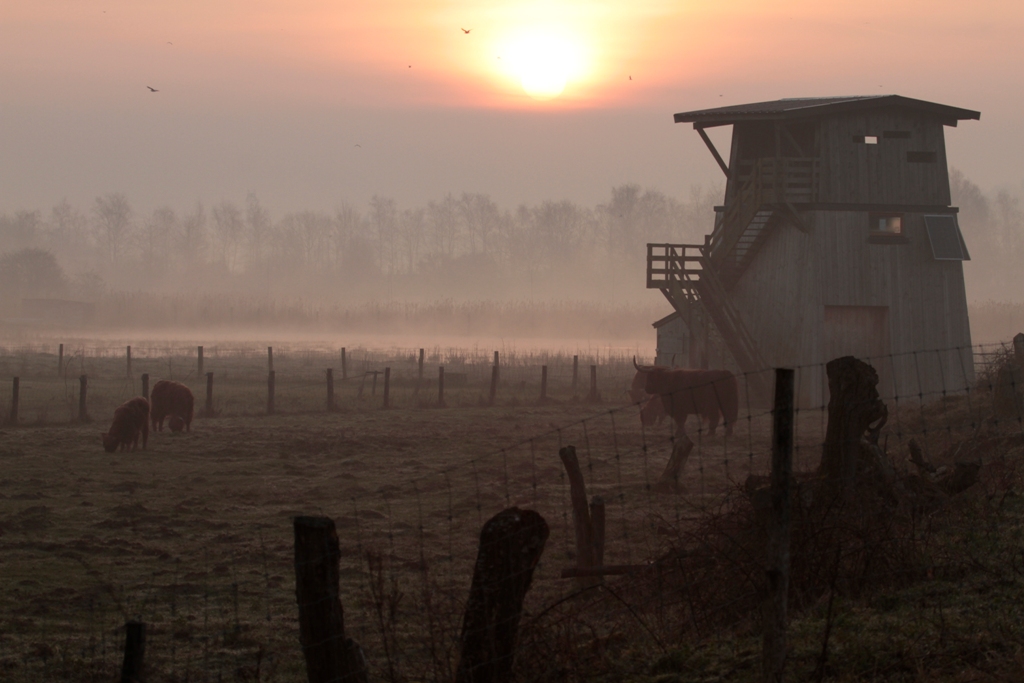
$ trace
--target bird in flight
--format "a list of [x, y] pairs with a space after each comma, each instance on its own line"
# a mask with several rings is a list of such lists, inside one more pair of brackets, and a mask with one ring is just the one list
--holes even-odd
[[145, 86], [152, 92], [159, 92], [159, 90], [157, 89], [155, 89], [150, 86]]
[[460, 29], [464, 34], [468, 34], [473, 30], [471, 29], [465, 29], [460, 27]]

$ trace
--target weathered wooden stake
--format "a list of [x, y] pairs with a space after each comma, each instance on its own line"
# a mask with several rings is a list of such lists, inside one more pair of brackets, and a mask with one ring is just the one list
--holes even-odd
[[275, 408], [274, 402], [275, 386], [275, 371], [271, 370], [268, 374], [267, 414], [269, 415], [274, 414]]
[[213, 390], [214, 384], [214, 372], [206, 372], [206, 403], [204, 411], [204, 414], [209, 417], [214, 416]]
[[[584, 480], [574, 446], [570, 445], [560, 449], [559, 454], [567, 473], [570, 485], [570, 492], [577, 550], [577, 568], [587, 568], [596, 566], [594, 548], [594, 536], [592, 522], [588, 505]], [[581, 586], [593, 585], [595, 579], [583, 577], [579, 579]]]
[[574, 355], [573, 358], [572, 385], [572, 392], [573, 396], [576, 396], [578, 388], [578, 355]]
[[768, 589], [763, 605], [763, 620], [762, 680], [766, 683], [782, 683], [786, 658], [787, 609], [789, 586], [790, 554], [790, 483], [792, 475], [792, 460], [794, 417], [794, 371], [790, 369], [776, 369], [773, 421], [771, 485], [771, 523], [769, 532], [767, 577]]
[[11, 425], [17, 425], [19, 417], [19, 395], [20, 381], [19, 377], [13, 377], [12, 386], [12, 401], [8, 423]]
[[384, 372], [383, 408], [388, 409], [390, 406], [389, 402], [390, 384], [390, 367], [385, 367]]
[[1018, 366], [1024, 372], [1024, 333], [1017, 333], [1013, 339], [1013, 344], [1015, 355], [1015, 359]]
[[59, 344], [58, 361], [58, 377], [63, 378], [64, 376], [64, 343]]
[[121, 683], [141, 683], [144, 679], [145, 623], [137, 621], [128, 621], [125, 625], [125, 645], [121, 676]]
[[533, 571], [541, 557], [549, 532], [547, 522], [535, 511], [510, 508], [499, 513], [485, 523], [481, 532], [479, 549], [461, 631], [461, 650], [455, 683], [505, 683], [511, 680], [516, 638], [524, 599], [532, 581]]
[[418, 371], [417, 382], [414, 391], [414, 395], [418, 395], [424, 378], [424, 348], [419, 348], [418, 365]]
[[345, 635], [343, 606], [340, 599], [339, 582], [339, 568], [340, 550], [334, 521], [328, 518], [299, 516], [294, 519], [294, 559], [296, 578], [296, 596], [299, 614], [300, 640], [307, 668], [307, 678], [310, 683], [344, 682], [365, 683], [368, 679], [368, 668], [360, 646]]
[[445, 407], [444, 390], [444, 366], [439, 366], [438, 383], [438, 407]]
[[90, 422], [91, 420], [87, 411], [87, 388], [88, 380], [87, 375], [83, 374], [80, 377], [80, 392], [79, 399], [78, 420], [81, 422]]
[[326, 370], [327, 390], [327, 412], [335, 412], [337, 409], [335, 404], [334, 391], [334, 387], [333, 368], [329, 368]]
[[594, 558], [595, 566], [603, 566], [603, 561], [605, 542], [605, 518], [606, 516], [605, 503], [602, 496], [596, 495], [592, 497], [590, 505], [590, 514], [593, 538]]
[[488, 405], [493, 406], [495, 402], [497, 386], [499, 374], [499, 368], [497, 364], [492, 366]]
[[142, 397], [149, 401], [149, 374], [144, 372], [141, 376], [142, 388]]
[[600, 398], [597, 387], [597, 365], [592, 364], [590, 367], [590, 390], [587, 399], [588, 402], [595, 403], [600, 402]]
[[130, 378], [132, 377], [132, 364], [131, 347], [129, 344], [126, 348], [126, 363], [127, 377]]
[[343, 381], [347, 380], [347, 371], [346, 352], [346, 348], [342, 346], [341, 351], [341, 365], [342, 379]]
[[542, 365], [541, 372], [541, 382], [540, 399], [540, 403], [543, 403], [547, 401], [547, 387], [548, 369], [546, 365]]
[[665, 469], [656, 483], [652, 486], [652, 490], [657, 493], [680, 493], [685, 489], [680, 483], [680, 477], [689, 456], [695, 445], [685, 432], [684, 425], [677, 425], [672, 452]]
[[204, 348], [201, 344], [197, 348], [197, 375], [204, 375]]
[[272, 372], [274, 371], [273, 356], [273, 349], [272, 345], [267, 347], [268, 359], [268, 371]]

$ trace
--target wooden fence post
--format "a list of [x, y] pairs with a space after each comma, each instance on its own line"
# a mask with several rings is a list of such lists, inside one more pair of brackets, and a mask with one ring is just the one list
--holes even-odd
[[499, 368], [497, 364], [492, 366], [488, 405], [493, 406], [495, 403], [496, 392], [499, 374]]
[[343, 381], [347, 380], [347, 375], [346, 348], [342, 346], [341, 351], [341, 356], [340, 360], [341, 364], [342, 379]]
[[573, 358], [572, 385], [572, 393], [575, 398], [578, 388], [578, 355], [574, 355]]
[[268, 359], [268, 372], [274, 372], [273, 353], [273, 349], [272, 345], [267, 347]]
[[[597, 566], [595, 555], [594, 532], [588, 504], [584, 480], [574, 446], [570, 445], [560, 449], [559, 454], [567, 473], [570, 485], [570, 493], [577, 550], [577, 568], [588, 568]], [[589, 586], [600, 582], [602, 578], [586, 577], [580, 577], [578, 580], [581, 586]]]
[[275, 385], [275, 371], [271, 370], [268, 375], [267, 415], [274, 414], [275, 407], [274, 403]]
[[334, 522], [330, 518], [299, 516], [294, 519], [294, 561], [296, 577], [296, 596], [298, 607], [301, 645], [307, 668], [307, 678], [310, 683], [344, 682], [365, 683], [368, 679], [368, 668], [360, 646], [345, 634], [344, 613], [339, 590], [339, 544]]
[[547, 402], [547, 389], [548, 369], [547, 365], [542, 365], [541, 372], [541, 384], [540, 397], [539, 402], [542, 404]]
[[326, 370], [327, 390], [327, 412], [335, 412], [337, 409], [335, 404], [334, 391], [334, 387], [333, 368], [329, 368]]
[[597, 386], [597, 365], [592, 364], [590, 367], [590, 390], [587, 399], [588, 402], [593, 403], [597, 403], [601, 401]]
[[12, 401], [8, 423], [13, 426], [18, 424], [19, 417], [19, 396], [20, 380], [17, 376], [13, 377], [12, 386]]
[[593, 538], [594, 560], [596, 566], [603, 566], [605, 540], [605, 520], [606, 516], [605, 503], [602, 496], [596, 495], [592, 497], [590, 505], [590, 514]]
[[214, 382], [214, 372], [206, 372], [206, 403], [204, 411], [204, 415], [208, 417], [214, 416], [213, 390]]
[[131, 347], [129, 344], [126, 348], [126, 367], [127, 375], [126, 375], [129, 379], [132, 378], [132, 362]]
[[58, 361], [58, 377], [63, 379], [64, 375], [64, 366], [63, 362], [64, 356], [64, 343], [59, 344]]
[[789, 586], [790, 554], [790, 483], [792, 476], [792, 461], [794, 418], [794, 371], [790, 369], [776, 369], [773, 421], [771, 484], [771, 522], [768, 545], [767, 592], [763, 605], [763, 620], [762, 680], [766, 683], [781, 683], [785, 666], [787, 643], [787, 609]]
[[532, 581], [533, 571], [540, 559], [549, 534], [548, 524], [536, 511], [510, 508], [500, 512], [485, 523], [481, 531], [479, 549], [461, 631], [461, 649], [455, 683], [505, 683], [511, 680], [516, 638], [524, 599]]
[[121, 683], [140, 683], [144, 680], [145, 624], [139, 621], [128, 621], [125, 625], [125, 645], [121, 676]]
[[204, 375], [204, 349], [202, 345], [198, 345], [197, 348], [197, 375]]
[[831, 496], [852, 496], [862, 451], [861, 440], [871, 425], [887, 418], [888, 412], [877, 391], [878, 375], [872, 366], [850, 355], [829, 361], [826, 365], [829, 390], [828, 419], [820, 464], [818, 471], [823, 478]]
[[438, 383], [438, 407], [445, 407], [444, 390], [444, 366], [439, 366]]
[[88, 380], [87, 375], [83, 374], [80, 377], [80, 390], [79, 399], [78, 420], [81, 422], [92, 422], [87, 411], [87, 388]]
[[390, 367], [385, 367], [384, 372], [384, 380], [383, 403], [383, 408], [386, 409], [390, 407], [389, 401], [390, 385]]
[[424, 348], [419, 348], [418, 365], [418, 375], [417, 382], [414, 393], [418, 394], [424, 378]]
[[149, 398], [149, 374], [144, 372], [141, 376], [142, 388], [142, 395], [148, 402]]

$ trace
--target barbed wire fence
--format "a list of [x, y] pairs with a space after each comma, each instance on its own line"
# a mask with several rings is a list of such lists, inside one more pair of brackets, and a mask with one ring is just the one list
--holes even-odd
[[[693, 444], [676, 493], [664, 493], [662, 469], [679, 444], [670, 420], [647, 426], [639, 419], [643, 404], [628, 404], [623, 394], [633, 373], [632, 358], [579, 359], [506, 356], [500, 367], [500, 418], [528, 411], [543, 421], [547, 405], [579, 405], [585, 417], [552, 423], [506, 445], [464, 458], [425, 452], [397, 448], [389, 461], [369, 464], [356, 457], [366, 442], [343, 423], [347, 412], [378, 411], [382, 394], [354, 385], [374, 369], [393, 368], [393, 408], [437, 407], [437, 388], [420, 379], [417, 349], [387, 354], [358, 349], [346, 358], [348, 399], [332, 429], [304, 437], [298, 427], [269, 445], [222, 447], [154, 471], [148, 482], [138, 468], [110, 477], [75, 476], [76, 462], [63, 461], [69, 472], [44, 471], [33, 461], [30, 438], [0, 446], [9, 473], [0, 485], [8, 615], [0, 641], [0, 670], [12, 680], [110, 680], [124, 663], [124, 623], [145, 622], [148, 681], [295, 680], [305, 678], [295, 594], [293, 519], [310, 513], [330, 517], [338, 529], [337, 562], [345, 632], [362, 647], [373, 679], [455, 681], [463, 619], [482, 525], [507, 507], [536, 510], [551, 532], [525, 601], [516, 662], [517, 680], [573, 679], [600, 668], [610, 655], [652, 660], [757, 612], [763, 593], [763, 553], [752, 551], [764, 537], [762, 490], [771, 471], [772, 408], [749, 391], [749, 377], [739, 377], [740, 411], [729, 435], [691, 419], [686, 433]], [[889, 419], [878, 436], [886, 457], [900, 469], [917, 448], [939, 478], [965, 458], [982, 457], [984, 487], [1008, 489], [1017, 473], [1004, 452], [1024, 445], [1020, 371], [1011, 345], [928, 351], [866, 359], [873, 367], [922, 366], [929, 355], [973, 356], [974, 365], [933, 385], [899, 386], [893, 369], [885, 398]], [[98, 421], [139, 388], [122, 364], [124, 350], [82, 346], [67, 355], [59, 378], [51, 350], [24, 348], [0, 352], [2, 370], [20, 375], [21, 423], [39, 424], [31, 439], [77, 417], [76, 383], [66, 381], [71, 366], [90, 377], [90, 412]], [[856, 564], [860, 583], [901, 580], [921, 568], [906, 557], [910, 545], [923, 542], [918, 529], [867, 530], [844, 519], [831, 519], [814, 534], [842, 539], [837, 549], [797, 533], [793, 540], [794, 595], [811, 602], [856, 574], [841, 569]], [[262, 415], [266, 388], [262, 349], [205, 349], [206, 368], [216, 373], [220, 416]], [[806, 474], [817, 470], [829, 427], [825, 364], [795, 367], [793, 470]], [[299, 415], [324, 411], [324, 365], [340, 358], [338, 349], [277, 350], [274, 360], [280, 411]], [[467, 378], [446, 401], [486, 423], [493, 364], [489, 354], [434, 350], [426, 359]], [[601, 562], [581, 557], [571, 469], [558, 457], [573, 445], [586, 494], [602, 500]], [[198, 365], [184, 348], [132, 348], [133, 372], [199, 382]], [[595, 401], [583, 368], [597, 364], [606, 379]], [[238, 430], [265, 441], [276, 426], [246, 424]], [[538, 359], [546, 364], [550, 395], [541, 396]], [[359, 477], [368, 466], [384, 473]]]

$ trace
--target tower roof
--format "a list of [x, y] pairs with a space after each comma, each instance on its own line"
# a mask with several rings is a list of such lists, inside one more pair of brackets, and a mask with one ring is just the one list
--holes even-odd
[[673, 116], [676, 123], [691, 122], [697, 127], [712, 127], [750, 121], [772, 121], [825, 116], [853, 111], [889, 108], [912, 109], [942, 120], [945, 125], [956, 126], [959, 120], [980, 119], [980, 112], [894, 95], [804, 98], [793, 98], [677, 113]]

